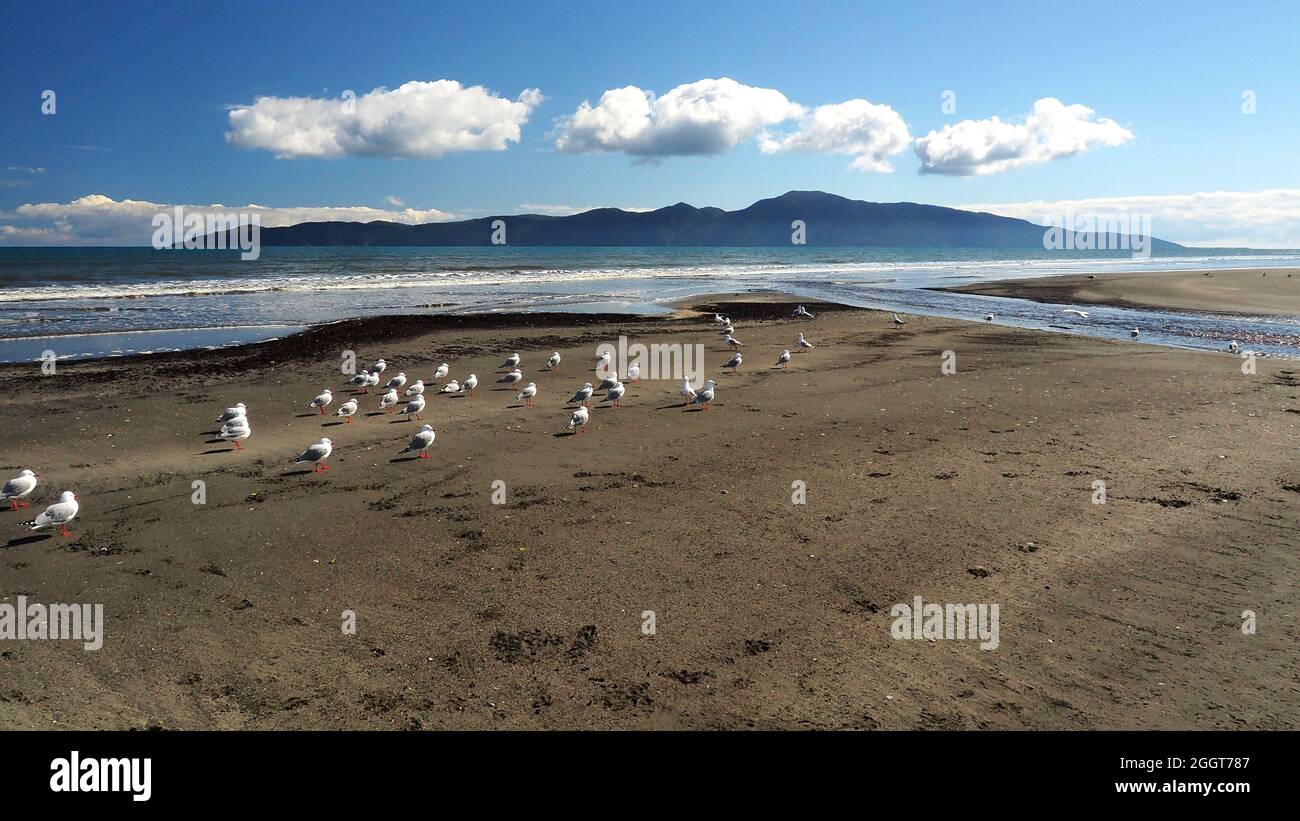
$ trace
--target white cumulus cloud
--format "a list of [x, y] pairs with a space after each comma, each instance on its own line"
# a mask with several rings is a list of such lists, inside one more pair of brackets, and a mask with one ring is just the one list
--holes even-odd
[[605, 91], [595, 107], [585, 100], [573, 114], [558, 121], [555, 146], [559, 151], [568, 153], [619, 152], [642, 158], [691, 155], [716, 155], [757, 136], [767, 127], [802, 115], [803, 108], [778, 91], [746, 85], [725, 77], [679, 85], [657, 98], [653, 92], [630, 86]]
[[227, 141], [241, 148], [271, 150], [280, 158], [309, 157], [332, 158], [346, 155], [401, 158], [437, 158], [451, 152], [504, 150], [510, 142], [519, 142], [521, 129], [543, 97], [538, 89], [527, 89], [512, 101], [481, 86], [463, 86], [457, 81], [444, 79], [431, 82], [410, 81], [392, 90], [380, 87], [358, 97], [347, 92], [338, 98], [283, 97], [259, 97], [251, 104], [230, 109]]
[[1048, 97], [1037, 100], [1022, 124], [1004, 121], [995, 116], [985, 120], [967, 120], [945, 126], [916, 139], [914, 149], [922, 164], [921, 173], [961, 176], [978, 176], [994, 174], [1026, 166], [1038, 165], [1101, 147], [1119, 146], [1134, 139], [1134, 135], [1113, 120], [1096, 116], [1096, 112], [1084, 105], [1066, 105], [1057, 99]]
[[1300, 248], [1300, 189], [1266, 189], [1258, 191], [1220, 191], [1162, 195], [1143, 195], [1065, 200], [1037, 200], [1008, 203], [977, 203], [954, 206], [966, 210], [993, 213], [1045, 224], [1049, 218], [1071, 213], [1075, 215], [1125, 215], [1144, 218], [1151, 234], [1160, 238], [1189, 245], [1221, 247]]
[[855, 155], [851, 167], [860, 171], [893, 172], [893, 167], [887, 159], [904, 151], [911, 139], [906, 123], [900, 115], [888, 105], [874, 104], [864, 99], [853, 99], [841, 103], [818, 106], [800, 119], [797, 131], [783, 135], [765, 134], [759, 146], [766, 153], [793, 151]]
[[[95, 193], [64, 203], [32, 203], [21, 205], [11, 211], [0, 211], [0, 245], [150, 245], [154, 228], [152, 222], [155, 215], [162, 213], [172, 214], [175, 205], [126, 199], [120, 201]], [[313, 206], [278, 208], [252, 204], [241, 206], [184, 204], [186, 212], [231, 214], [236, 213], [259, 214], [262, 227], [279, 227], [314, 221], [354, 221], [367, 222], [379, 220], [413, 224], [454, 220], [456, 215], [435, 209], [420, 210], [411, 208], [389, 211], [363, 206]]]

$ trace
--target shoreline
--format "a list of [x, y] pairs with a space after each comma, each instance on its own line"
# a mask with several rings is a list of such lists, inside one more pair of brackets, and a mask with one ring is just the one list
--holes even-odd
[[1282, 316], [1300, 315], [1300, 268], [1246, 268], [1179, 271], [1075, 274], [1026, 279], [1009, 279], [929, 289], [948, 292], [1023, 299], [1042, 303], [1096, 305], [1143, 310], [1207, 313], [1227, 315]]

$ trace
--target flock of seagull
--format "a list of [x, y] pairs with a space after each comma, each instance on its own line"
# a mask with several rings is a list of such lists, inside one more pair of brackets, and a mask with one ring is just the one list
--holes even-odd
[[[420, 378], [408, 385], [406, 373], [400, 371], [383, 384], [378, 407], [381, 412], [398, 414], [398, 405], [406, 401], [400, 412], [411, 420], [422, 421], [426, 403], [424, 395], [428, 385]], [[564, 404], [575, 404], [565, 430], [583, 434], [590, 419], [590, 400], [597, 391], [605, 391], [605, 399], [620, 408], [627, 387], [615, 371], [598, 385], [587, 381]], [[62, 537], [71, 535], [66, 526], [78, 515], [79, 503], [73, 491], [63, 491], [55, 502], [34, 519], [20, 523], [34, 530], [57, 526]], [[222, 425], [216, 436], [232, 443], [236, 450], [243, 450], [241, 443], [253, 434], [245, 403], [239, 403], [222, 411], [215, 420]], [[0, 487], [0, 506], [7, 501], [15, 511], [31, 505], [26, 500], [39, 484], [39, 474], [27, 468]], [[430, 380], [430, 385], [445, 380], [438, 394], [462, 394], [471, 399], [480, 381], [473, 372], [462, 380], [449, 379], [449, 364], [440, 363]], [[722, 368], [736, 373], [745, 360], [740, 350], [745, 344], [735, 337], [735, 327], [728, 317], [715, 313], [712, 321], [720, 328], [722, 342], [735, 352]], [[314, 474], [330, 470], [326, 462], [334, 451], [333, 441], [326, 436], [289, 461], [293, 464], [312, 464]], [[706, 412], [716, 397], [717, 381], [710, 379], [697, 392], [685, 378], [680, 389], [684, 407], [699, 405]], [[382, 358], [346, 382], [367, 395], [372, 387], [378, 389], [388, 363]], [[436, 438], [436, 429], [425, 423], [398, 455], [413, 453], [425, 460]], [[519, 353], [510, 354], [501, 365], [510, 369], [496, 382], [514, 386], [524, 380]], [[333, 414], [349, 424], [361, 408], [355, 395], [339, 405]], [[307, 405], [323, 416], [334, 401], [333, 390], [327, 387]], [[539, 390], [535, 382], [528, 382], [514, 398], [531, 408]], [[783, 348], [773, 367], [788, 368], [792, 350]], [[641, 377], [639, 361], [628, 366], [626, 380], [633, 383]], [[554, 371], [563, 360], [558, 350], [548, 358], [544, 371]], [[812, 320], [814, 316], [801, 304], [791, 312], [791, 318]], [[799, 332], [793, 346], [801, 352], [815, 347]], [[596, 370], [610, 367], [613, 357], [607, 352], [596, 359]], [[1088, 312], [1070, 308], [1062, 312], [1087, 319]], [[895, 326], [907, 324], [894, 312], [890, 319]], [[1240, 345], [1233, 339], [1226, 350], [1237, 354]], [[1131, 329], [1130, 338], [1138, 338], [1140, 328]], [[994, 321], [994, 314], [985, 315], [986, 324]]]

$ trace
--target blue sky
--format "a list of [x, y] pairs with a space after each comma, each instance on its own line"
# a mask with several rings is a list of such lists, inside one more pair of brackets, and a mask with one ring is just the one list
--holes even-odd
[[[68, 204], [89, 195], [142, 202], [429, 211], [422, 219], [594, 206], [657, 207], [681, 201], [734, 209], [790, 189], [821, 189], [865, 200], [994, 205], [1002, 212], [1031, 217], [1043, 204], [1092, 199], [1153, 212], [1154, 233], [1195, 244], [1232, 239], [1255, 245], [1300, 245], [1300, 62], [1293, 37], [1300, 28], [1300, 3], [1140, 3], [1033, 4], [915, 3], [337, 3], [198, 6], [125, 2], [96, 8], [86, 3], [8, 5], [0, 38], [6, 66], [0, 100], [0, 225], [49, 230], [63, 212], [21, 207]], [[516, 121], [519, 139], [431, 156], [401, 156], [391, 135], [337, 156], [286, 156], [271, 146], [292, 124], [242, 144], [229, 138], [232, 110], [266, 96], [300, 101], [450, 79], [515, 102], [530, 88], [544, 96]], [[741, 130], [715, 153], [680, 157], [672, 134], [619, 142], [574, 138], [575, 150], [556, 150], [565, 122], [585, 100], [597, 106], [604, 91], [632, 86], [661, 97], [679, 86], [717, 78], [772, 92], [806, 112], [855, 100], [869, 102], [864, 130], [904, 124], [908, 142], [876, 145], [892, 173], [852, 168], [855, 158], [798, 115]], [[1003, 171], [985, 163], [977, 174], [922, 173], [915, 140], [967, 120], [977, 140], [993, 117], [1020, 126], [1044, 97], [1091, 109], [1085, 124], [1110, 123], [1077, 152], [1031, 152]], [[65, 214], [51, 241], [75, 241], [94, 226]], [[43, 115], [41, 94], [56, 92], [56, 113]], [[955, 91], [955, 113], [942, 109], [944, 91]], [[1245, 91], [1254, 92], [1255, 113], [1241, 111]]]

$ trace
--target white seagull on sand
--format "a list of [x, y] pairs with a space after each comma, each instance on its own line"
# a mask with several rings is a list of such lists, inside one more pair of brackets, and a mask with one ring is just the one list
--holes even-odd
[[236, 450], [243, 450], [239, 440], [248, 439], [251, 435], [251, 428], [246, 418], [237, 423], [233, 422], [224, 426], [218, 434], [218, 437], [224, 440], [232, 442]]
[[610, 352], [606, 351], [601, 356], [596, 358], [596, 365], [597, 369], [608, 366], [612, 361], [612, 357]]
[[0, 490], [0, 502], [9, 501], [13, 510], [17, 510], [21, 507], [29, 507], [29, 503], [20, 500], [31, 494], [38, 484], [38, 474], [29, 469], [24, 469], [14, 478], [6, 482]]
[[572, 413], [567, 426], [568, 430], [576, 430], [577, 434], [585, 431], [585, 427], [589, 420], [589, 412], [587, 407], [584, 405], [578, 408]]
[[891, 316], [893, 324], [902, 325], [907, 324], [894, 312]]
[[380, 359], [370, 368], [370, 371], [377, 374], [382, 373], [386, 369], [387, 365], [386, 360]]
[[412, 383], [407, 389], [403, 395], [407, 396], [423, 395], [425, 388], [424, 380], [416, 380], [416, 382]]
[[683, 383], [680, 392], [684, 399], [684, 407], [689, 405], [696, 398], [696, 393], [690, 384], [690, 379], [683, 379]]
[[521, 363], [521, 356], [517, 353], [513, 353], [508, 356], [502, 364], [501, 367], [510, 368], [515, 368]]
[[379, 373], [375, 371], [370, 371], [365, 374], [365, 379], [362, 387], [363, 393], [369, 393], [369, 388], [378, 386], [380, 379]]
[[739, 347], [744, 346], [744, 344], [729, 334], [724, 337], [722, 341], [727, 344], [733, 347]]
[[614, 407], [622, 407], [622, 398], [625, 392], [625, 385], [621, 382], [617, 382], [608, 392], [603, 401], [612, 401]]
[[419, 431], [415, 433], [407, 446], [399, 455], [412, 452], [417, 452], [417, 458], [424, 459], [431, 458], [426, 450], [434, 443], [436, 436], [436, 430], [426, 423]]
[[602, 380], [602, 382], [597, 386], [596, 390], [606, 391], [612, 388], [620, 381], [616, 372]]
[[523, 377], [522, 371], [517, 368], [512, 371], [502, 376], [497, 382], [500, 383], [512, 384], [521, 381]]
[[381, 396], [379, 410], [391, 413], [395, 412], [395, 407], [399, 400], [396, 389], [389, 389], [386, 393]]
[[577, 402], [584, 406], [586, 406], [590, 398], [594, 392], [594, 388], [592, 383], [586, 382], [565, 404]]
[[806, 340], [803, 333], [799, 333], [795, 344], [801, 349], [813, 349], [814, 347], [811, 343]]
[[312, 400], [309, 406], [318, 409], [320, 414], [324, 415], [326, 406], [332, 402], [332, 389], [328, 388]]
[[991, 313], [985, 315], [985, 319], [986, 323], [990, 323], [994, 320], [994, 315]]
[[404, 372], [399, 372], [396, 376], [392, 378], [386, 383], [385, 388], [389, 390], [399, 390], [405, 385], [407, 380]]
[[802, 305], [798, 305], [794, 310], [791, 315], [792, 318], [798, 318], [805, 317], [812, 320], [815, 317]]
[[447, 363], [441, 363], [435, 372], [431, 381], [437, 381], [446, 377], [449, 372], [449, 367]]
[[735, 370], [743, 363], [743, 356], [739, 353], [735, 353], [731, 359], [722, 366], [724, 368]]
[[1239, 343], [1235, 340], [1229, 341], [1228, 351], [1234, 353], [1238, 352], [1239, 348]]
[[59, 497], [59, 501], [49, 506], [39, 515], [35, 519], [20, 523], [35, 530], [56, 525], [60, 527], [60, 535], [67, 537], [73, 535], [67, 530], [66, 525], [75, 518], [79, 510], [79, 504], [73, 492], [64, 490]]
[[714, 380], [708, 380], [697, 394], [691, 401], [692, 404], [698, 404], [702, 405], [702, 410], [707, 411], [715, 396], [716, 384]]
[[238, 403], [236, 406], [226, 409], [214, 420], [219, 423], [224, 423], [242, 417], [246, 417], [246, 408], [244, 403]]
[[336, 416], [344, 418], [346, 423], [351, 423], [351, 417], [357, 413], [359, 407], [356, 399], [349, 399], [340, 406], [336, 412]]
[[533, 399], [537, 394], [537, 388], [536, 384], [530, 382], [516, 397], [516, 401], [524, 401], [526, 407], [532, 407], [533, 403]]
[[461, 390], [466, 393], [468, 397], [472, 398], [474, 389], [477, 387], [478, 381], [476, 374], [471, 373], [461, 384]]
[[366, 386], [369, 373], [364, 371], [356, 374], [349, 379], [346, 384], [354, 387], [363, 388]]
[[640, 371], [640, 362], [634, 362], [629, 367], [627, 373], [627, 381], [636, 381], [639, 379]]
[[776, 366], [787, 367], [791, 357], [791, 352], [785, 348], [776, 361]]
[[733, 334], [735, 329], [729, 322], [727, 325], [720, 330], [720, 336], [729, 336]]
[[461, 389], [460, 384], [455, 380], [451, 380], [444, 385], [440, 392], [443, 393], [458, 393]]
[[327, 436], [309, 447], [297, 457], [289, 461], [294, 464], [309, 462], [314, 463], [313, 472], [321, 472], [329, 470], [328, 466], [323, 463], [331, 454], [333, 449], [333, 442]]
[[558, 351], [553, 353], [546, 363], [546, 367], [549, 371], [555, 369], [560, 364], [562, 357]]
[[410, 400], [406, 405], [403, 412], [409, 418], [414, 416], [416, 420], [423, 420], [420, 415], [425, 408], [426, 401], [422, 395], [417, 395]]

